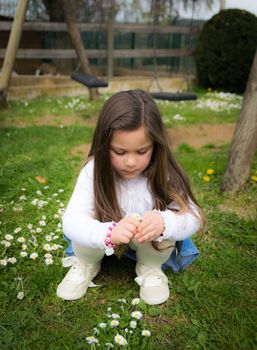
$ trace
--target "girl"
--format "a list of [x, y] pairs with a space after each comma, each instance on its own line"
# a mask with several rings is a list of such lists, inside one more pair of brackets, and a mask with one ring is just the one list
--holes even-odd
[[82, 170], [63, 218], [63, 229], [65, 234], [72, 242], [72, 246], [76, 257], [73, 265], [57, 289], [57, 295], [66, 300], [74, 300], [82, 297], [99, 271], [102, 257], [116, 252], [121, 253], [128, 246], [136, 251], [136, 281], [140, 287], [140, 296], [146, 303], [151, 305], [164, 303], [169, 297], [168, 280], [161, 267], [169, 258], [177, 241], [183, 241], [198, 231], [201, 226], [201, 210], [192, 193], [187, 177], [171, 154], [165, 129], [158, 109], [152, 98], [146, 92], [139, 90], [118, 92], [106, 102], [100, 114], [86, 165]]

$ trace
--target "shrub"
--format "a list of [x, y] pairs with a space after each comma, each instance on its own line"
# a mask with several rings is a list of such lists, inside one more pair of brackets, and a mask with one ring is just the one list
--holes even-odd
[[220, 12], [205, 23], [199, 37], [195, 54], [196, 61], [198, 84], [206, 88], [220, 89], [231, 92], [244, 92], [248, 78], [257, 44], [257, 17], [249, 12], [237, 9], [228, 9]]

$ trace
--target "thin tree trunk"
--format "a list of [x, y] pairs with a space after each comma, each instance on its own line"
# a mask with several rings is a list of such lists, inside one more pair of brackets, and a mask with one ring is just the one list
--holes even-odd
[[12, 72], [14, 64], [22, 33], [23, 25], [26, 15], [27, 6], [28, 4], [28, 0], [22, 1], [24, 0], [19, 0], [18, 5], [17, 3], [16, 11], [13, 23], [8, 42], [6, 50], [3, 64], [2, 69], [2, 73], [0, 79], [0, 106], [6, 106], [6, 101], [7, 93]]
[[[59, 0], [62, 6], [65, 20], [71, 40], [73, 45], [75, 49], [83, 71], [88, 74], [92, 74], [91, 68], [81, 39], [80, 32], [76, 24], [75, 19], [73, 13], [73, 5], [70, 0]], [[95, 88], [89, 88], [90, 99], [97, 99], [99, 95], [97, 89]]]
[[256, 50], [254, 59], [248, 80], [240, 114], [235, 131], [233, 136], [231, 149], [230, 151], [228, 164], [221, 185], [221, 190], [233, 193], [243, 188], [248, 178], [251, 164], [257, 145], [257, 50]]

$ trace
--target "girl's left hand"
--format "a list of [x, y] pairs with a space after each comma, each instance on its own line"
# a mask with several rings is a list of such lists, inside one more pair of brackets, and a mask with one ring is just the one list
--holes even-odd
[[134, 237], [139, 243], [148, 242], [149, 242], [156, 239], [157, 238], [163, 233], [164, 229], [164, 222], [163, 218], [159, 212], [157, 211], [148, 211], [143, 215], [141, 223], [139, 224], [137, 232]]

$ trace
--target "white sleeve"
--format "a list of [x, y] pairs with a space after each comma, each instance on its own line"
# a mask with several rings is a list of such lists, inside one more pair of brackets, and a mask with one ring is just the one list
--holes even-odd
[[93, 180], [93, 167], [94, 162], [90, 160], [81, 171], [75, 187], [62, 220], [64, 234], [71, 240], [81, 246], [105, 249], [104, 241], [110, 222], [102, 223], [94, 219], [94, 203]]
[[[161, 237], [158, 238], [157, 241], [167, 240], [171, 240], [180, 241], [186, 239], [190, 237], [194, 234], [200, 229], [201, 223], [199, 212], [198, 208], [190, 201], [190, 211], [180, 214], [171, 210], [160, 211], [161, 214], [164, 220], [165, 229]], [[179, 209], [178, 205], [174, 208]]]

